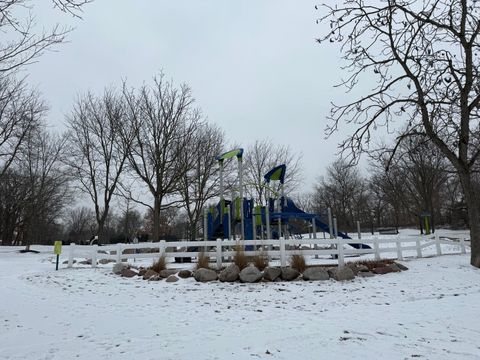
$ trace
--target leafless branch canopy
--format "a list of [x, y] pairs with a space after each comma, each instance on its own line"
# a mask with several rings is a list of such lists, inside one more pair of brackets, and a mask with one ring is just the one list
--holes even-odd
[[471, 264], [480, 268], [480, 241], [479, 206], [480, 198], [475, 190], [473, 174], [480, 152], [479, 142], [480, 132], [480, 7], [477, 0], [343, 0], [340, 6], [325, 4], [320, 8], [327, 11], [318, 21], [330, 24], [330, 32], [317, 40], [322, 43], [339, 43], [348, 75], [341, 83], [348, 90], [356, 88], [358, 83], [375, 77], [375, 85], [368, 93], [349, 103], [333, 107], [330, 116], [331, 124], [327, 130], [328, 134], [335, 132], [340, 121], [354, 124], [356, 129], [341, 145], [341, 149], [350, 153], [355, 161], [359, 153], [369, 150], [374, 130], [378, 126], [393, 127], [396, 120], [406, 124], [398, 138], [394, 150], [398, 149], [398, 143], [412, 136], [425, 135], [450, 162], [459, 176], [466, 199], [472, 237]]
[[88, 3], [92, 2], [94, 0], [52, 0], [55, 7], [66, 13], [68, 13], [76, 17], [80, 17], [79, 15], [82, 11], [82, 7]]
[[36, 92], [28, 89], [23, 81], [17, 81], [12, 76], [0, 78], [0, 175], [3, 175], [9, 168], [27, 142], [28, 138], [34, 131], [38, 129], [46, 111], [46, 107]]
[[128, 151], [133, 134], [125, 132], [126, 108], [121, 95], [111, 88], [105, 91], [102, 97], [97, 97], [90, 93], [78, 99], [77, 104], [68, 119], [70, 133], [67, 162], [80, 185], [80, 189], [88, 195], [94, 204], [96, 217], [99, 228], [99, 236], [102, 235], [103, 226], [108, 216], [110, 205], [117, 188], [127, 160]]
[[322, 43], [341, 43], [341, 50], [346, 64], [344, 68], [348, 75], [340, 84], [350, 90], [367, 77], [376, 79], [376, 84], [369, 93], [350, 103], [333, 107], [330, 118], [332, 122], [326, 131], [330, 134], [337, 130], [340, 119], [358, 125], [353, 134], [341, 144], [342, 149], [355, 157], [362, 151], [369, 150], [374, 129], [378, 126], [393, 128], [398, 121], [408, 123], [399, 137], [398, 142], [411, 135], [426, 134], [458, 168], [469, 169], [479, 156], [480, 149], [472, 149], [470, 140], [479, 136], [479, 110], [480, 94], [479, 59], [480, 6], [474, 0], [384, 0], [373, 2], [361, 0], [345, 0], [340, 7], [326, 4], [320, 8], [328, 12], [318, 21], [330, 23], [331, 31], [317, 40]]
[[[34, 7], [31, 0], [0, 0], [0, 31], [2, 34], [2, 39], [0, 42], [0, 75], [11, 72], [34, 62], [44, 51], [64, 42], [71, 29], [67, 27], [63, 27], [58, 24], [53, 24], [48, 31], [46, 25], [40, 32], [36, 27], [36, 21], [33, 11]], [[90, 2], [90, 0], [52, 0], [54, 6], [62, 11], [78, 17], [84, 5]]]
[[124, 85], [124, 96], [128, 105], [129, 117], [129, 122], [136, 130], [134, 139], [128, 155], [129, 163], [138, 179], [146, 185], [154, 199], [153, 213], [154, 227], [154, 239], [158, 241], [159, 231], [160, 211], [172, 206], [179, 206], [182, 202], [181, 197], [171, 195], [178, 195], [184, 176], [193, 166], [195, 158], [192, 154], [191, 146], [197, 127], [201, 124], [202, 116], [199, 110], [193, 107], [194, 101], [189, 87], [184, 84], [177, 88], [172, 82], [165, 79], [164, 75], [160, 74], [153, 82], [151, 86], [144, 85], [137, 91], [128, 89]]
[[258, 140], [247, 148], [245, 159], [246, 176], [249, 187], [253, 189], [252, 196], [265, 204], [266, 203], [264, 181], [264, 175], [274, 167], [282, 164], [286, 164], [287, 168], [285, 180], [285, 189], [287, 193], [297, 190], [301, 182], [301, 155], [296, 153], [288, 146], [274, 144], [271, 140]]

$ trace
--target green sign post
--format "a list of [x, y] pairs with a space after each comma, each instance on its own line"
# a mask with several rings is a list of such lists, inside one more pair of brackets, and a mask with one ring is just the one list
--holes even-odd
[[56, 254], [56, 269], [58, 272], [59, 262], [59, 257], [61, 253], [62, 249], [62, 242], [60, 241], [55, 241], [54, 246], [54, 254]]

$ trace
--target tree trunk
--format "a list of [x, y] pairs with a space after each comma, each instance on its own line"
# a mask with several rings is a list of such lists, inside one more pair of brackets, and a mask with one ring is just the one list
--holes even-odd
[[155, 197], [154, 201], [153, 222], [153, 241], [156, 242], [160, 241], [160, 216], [161, 202], [161, 198], [159, 197]]
[[106, 243], [105, 238], [105, 228], [104, 221], [102, 221], [98, 223], [98, 238], [97, 242], [100, 246], [100, 244], [104, 244]]
[[464, 192], [468, 215], [469, 225], [470, 230], [471, 248], [471, 265], [475, 267], [480, 268], [480, 214], [479, 205], [473, 184], [472, 185], [471, 175], [467, 174], [460, 174], [461, 181]]
[[467, 196], [467, 209], [468, 213], [471, 243], [471, 265], [475, 267], [480, 268], [480, 213], [477, 202], [473, 194]]

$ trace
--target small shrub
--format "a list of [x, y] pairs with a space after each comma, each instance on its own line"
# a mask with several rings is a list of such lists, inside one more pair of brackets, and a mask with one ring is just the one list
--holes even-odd
[[263, 252], [261, 252], [254, 256], [253, 261], [253, 265], [258, 269], [261, 271], [263, 271], [269, 265], [268, 258]]
[[242, 247], [238, 245], [236, 246], [235, 247], [235, 254], [233, 258], [233, 262], [238, 266], [240, 270], [242, 270], [248, 266], [248, 260], [246, 256]]
[[210, 269], [210, 259], [209, 255], [204, 252], [205, 251], [200, 251], [198, 254], [197, 260], [196, 269], [204, 268], [205, 269]]
[[154, 262], [150, 268], [152, 270], [158, 273], [161, 271], [166, 269], [167, 268], [166, 263], [166, 259], [165, 255], [162, 255], [155, 261]]
[[306, 263], [305, 259], [303, 255], [292, 255], [291, 257], [290, 264], [292, 268], [302, 273], [306, 270]]

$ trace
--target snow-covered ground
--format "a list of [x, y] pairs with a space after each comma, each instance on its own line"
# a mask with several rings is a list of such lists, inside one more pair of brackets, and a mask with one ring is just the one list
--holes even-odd
[[138, 278], [124, 279], [111, 274], [111, 265], [94, 269], [88, 267], [54, 270], [52, 247], [35, 247], [41, 254], [20, 254], [13, 248], [0, 248], [0, 359], [196, 359], [379, 359], [480, 359], [480, 271], [469, 266], [469, 255], [450, 255], [403, 261], [410, 271], [339, 283], [334, 281], [248, 284], [196, 283], [192, 278], [175, 283], [147, 282]]

